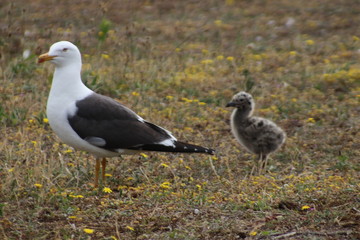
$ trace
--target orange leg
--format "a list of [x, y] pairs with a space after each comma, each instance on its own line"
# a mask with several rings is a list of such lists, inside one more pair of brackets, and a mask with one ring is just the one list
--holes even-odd
[[98, 186], [99, 175], [100, 165], [100, 159], [98, 158], [96, 159], [95, 172], [95, 180], [94, 187], [97, 188]]
[[103, 158], [102, 161], [102, 181], [103, 185], [105, 185], [106, 179], [105, 178], [106, 164], [107, 163], [106, 158]]

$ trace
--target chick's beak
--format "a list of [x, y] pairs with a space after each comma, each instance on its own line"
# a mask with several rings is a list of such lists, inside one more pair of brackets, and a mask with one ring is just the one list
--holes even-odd
[[43, 63], [41, 62], [49, 61], [55, 58], [57, 56], [51, 56], [47, 53], [43, 54], [38, 57], [38, 63]]
[[226, 107], [235, 107], [236, 105], [236, 103], [232, 102], [230, 102], [226, 104]]

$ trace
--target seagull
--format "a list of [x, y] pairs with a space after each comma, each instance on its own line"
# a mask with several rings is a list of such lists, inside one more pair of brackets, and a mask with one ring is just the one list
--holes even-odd
[[[250, 152], [258, 155], [261, 166], [265, 168], [267, 164], [267, 159], [270, 153], [274, 152], [281, 147], [281, 145], [285, 142], [286, 136], [285, 132], [273, 122], [267, 119], [252, 116], [255, 107], [255, 103], [251, 94], [241, 91], [234, 95], [231, 101], [225, 107], [235, 107], [232, 113], [230, 122], [232, 132], [238, 142]], [[254, 167], [251, 172], [252, 175]]]
[[98, 184], [100, 165], [100, 159], [102, 166], [102, 181], [105, 182], [106, 157], [113, 157], [125, 154], [133, 154], [144, 151], [171, 152], [181, 152], [214, 154], [216, 152], [212, 149], [203, 147], [179, 141], [167, 130], [163, 128], [145, 120], [130, 109], [109, 97], [98, 94], [85, 86], [81, 79], [81, 70], [82, 64], [80, 51], [75, 45], [67, 41], [61, 41], [53, 44], [50, 48], [49, 52], [41, 55], [37, 58], [39, 63], [49, 61], [55, 65], [55, 70], [47, 103], [47, 108], [46, 112], [51, 128], [62, 141], [73, 148], [89, 152], [96, 156], [95, 177], [95, 182], [94, 186], [97, 188]]

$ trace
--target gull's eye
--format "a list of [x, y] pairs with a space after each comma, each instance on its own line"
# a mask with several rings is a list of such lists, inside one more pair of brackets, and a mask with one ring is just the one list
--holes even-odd
[[67, 52], [68, 50], [68, 48], [63, 48], [62, 50], [63, 52]]

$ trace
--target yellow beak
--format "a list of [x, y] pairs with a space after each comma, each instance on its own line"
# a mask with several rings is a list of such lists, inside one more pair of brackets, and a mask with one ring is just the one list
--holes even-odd
[[38, 63], [43, 63], [41, 62], [49, 61], [55, 58], [57, 56], [51, 56], [47, 54], [49, 53], [47, 53], [40, 55], [38, 58]]

